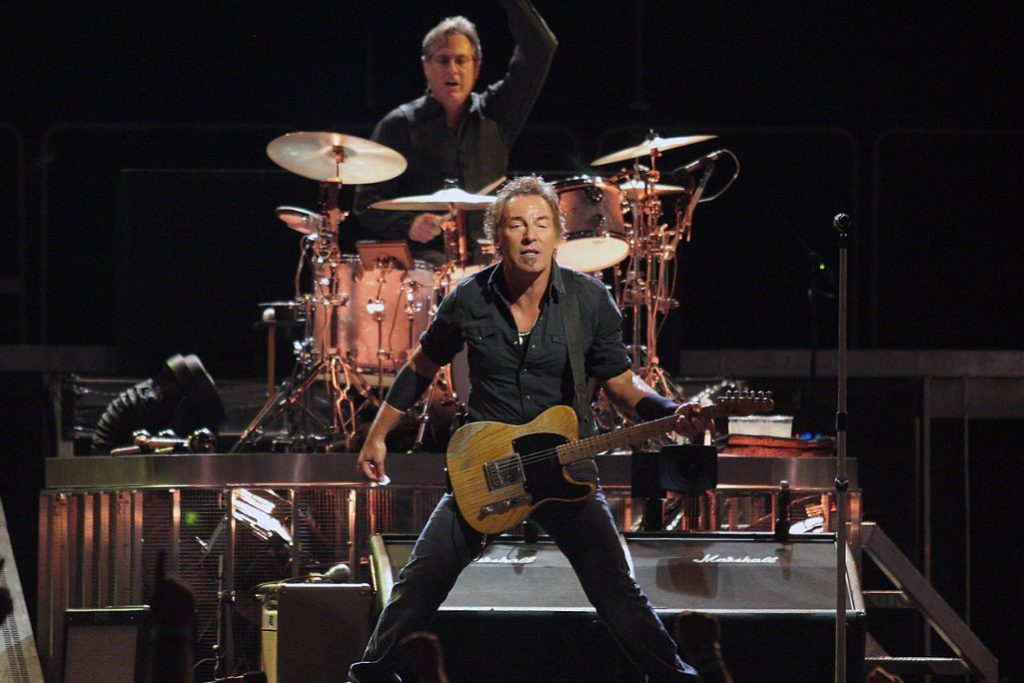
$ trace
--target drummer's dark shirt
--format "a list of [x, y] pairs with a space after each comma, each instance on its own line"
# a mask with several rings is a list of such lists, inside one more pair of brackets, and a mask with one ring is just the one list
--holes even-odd
[[[527, 0], [503, 0], [516, 46], [504, 77], [488, 86], [484, 93], [471, 93], [467, 112], [457, 129], [448, 128], [442, 106], [429, 93], [394, 109], [377, 124], [371, 139], [401, 153], [409, 164], [404, 173], [387, 182], [358, 186], [353, 208], [365, 237], [383, 240], [407, 239], [409, 226], [417, 213], [375, 210], [368, 207], [378, 200], [433, 193], [444, 188], [446, 180], [455, 180], [462, 189], [475, 193], [506, 174], [510, 152], [544, 83], [557, 46], [556, 38]], [[409, 243], [414, 256], [437, 262], [437, 255], [443, 254], [443, 240], [439, 237], [429, 244]], [[470, 235], [474, 242], [482, 236], [482, 211], [470, 215]]]
[[604, 285], [593, 277], [568, 268], [555, 267], [540, 315], [528, 337], [520, 344], [502, 273], [503, 266], [499, 263], [464, 279], [443, 301], [433, 322], [420, 338], [423, 351], [438, 365], [446, 365], [466, 345], [468, 349], [470, 389], [468, 404], [471, 420], [493, 420], [520, 425], [530, 421], [546, 409], [559, 404], [572, 405], [574, 393], [563, 315], [567, 285], [577, 291], [585, 370], [588, 377], [601, 381], [617, 376], [629, 368], [630, 362], [622, 341], [622, 315]]

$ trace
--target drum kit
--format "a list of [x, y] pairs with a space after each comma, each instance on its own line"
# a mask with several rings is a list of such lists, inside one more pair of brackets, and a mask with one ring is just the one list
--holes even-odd
[[[302, 337], [294, 344], [295, 364], [291, 376], [279, 385], [274, 384], [272, 356], [268, 368], [268, 399], [243, 431], [234, 450], [256, 450], [272, 422], [284, 417], [289, 436], [276, 439], [273, 447], [291, 450], [351, 450], [357, 445], [362, 411], [377, 407], [401, 366], [407, 361], [442, 300], [461, 279], [488, 264], [470, 263], [466, 224], [467, 213], [485, 210], [496, 201], [491, 191], [505, 181], [503, 177], [476, 195], [451, 184], [431, 194], [401, 197], [375, 202], [375, 210], [443, 213], [444, 262], [437, 266], [412, 259], [407, 242], [357, 241], [357, 254], [342, 254], [338, 235], [348, 215], [337, 203], [343, 185], [385, 182], [405, 172], [406, 158], [384, 145], [350, 135], [326, 132], [295, 132], [276, 138], [266, 146], [269, 158], [289, 172], [319, 182], [319, 203], [317, 212], [294, 206], [279, 206], [275, 215], [302, 238], [293, 301], [262, 305], [271, 332], [283, 315], [302, 324]], [[627, 164], [618, 173], [606, 177], [582, 175], [553, 182], [567, 226], [556, 257], [560, 264], [613, 281], [612, 294], [632, 322], [631, 355], [635, 371], [657, 391], [682, 399], [682, 392], [660, 368], [656, 347], [665, 312], [679, 305], [672, 297], [675, 281], [675, 253], [681, 239], [689, 240], [694, 207], [700, 200], [713, 164], [702, 164], [703, 178], [688, 173], [685, 185], [663, 184], [656, 164], [663, 152], [715, 138], [709, 135], [662, 138], [651, 133], [643, 143], [596, 159], [592, 166]], [[464, 409], [465, 375], [464, 358], [442, 370], [415, 411], [420, 426], [411, 450], [421, 447], [430, 417]], [[629, 420], [599, 398], [596, 406], [601, 426], [611, 427]], [[675, 224], [663, 223], [662, 201], [675, 196]], [[493, 245], [482, 244], [484, 260], [494, 261]], [[267, 350], [273, 353], [273, 336]]]

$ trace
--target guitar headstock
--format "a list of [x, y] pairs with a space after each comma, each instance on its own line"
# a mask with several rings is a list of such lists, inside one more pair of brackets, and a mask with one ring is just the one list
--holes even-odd
[[714, 412], [716, 417], [743, 416], [758, 413], [770, 412], [775, 406], [772, 392], [743, 390], [731, 390], [714, 399]]

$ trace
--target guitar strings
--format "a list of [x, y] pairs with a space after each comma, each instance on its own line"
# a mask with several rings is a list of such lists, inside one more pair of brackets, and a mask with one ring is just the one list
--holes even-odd
[[[497, 469], [499, 475], [504, 475], [526, 465], [546, 459], [557, 454], [557, 449], [561, 446], [567, 446], [571, 449], [580, 449], [589, 450], [592, 444], [609, 437], [607, 433], [573, 441], [568, 441], [555, 447], [542, 450], [519, 456], [517, 462], [514, 455], [503, 458], [506, 462], [498, 464]], [[467, 493], [477, 490], [489, 488], [485, 477], [482, 482], [470, 485], [462, 489]], [[674, 415], [665, 417], [648, 423], [648, 429], [655, 431], [654, 424], [673, 422]]]
[[[555, 447], [520, 456], [516, 462], [515, 454], [502, 459], [507, 461], [497, 465], [498, 474], [503, 475], [521, 467], [556, 455], [558, 447], [569, 447], [565, 450], [590, 449], [593, 444], [603, 439], [611, 439], [615, 432], [609, 432], [573, 441], [568, 441]], [[748, 404], [744, 412], [757, 412], [767, 406], [768, 410], [773, 403], [770, 393], [765, 397], [760, 396], [751, 400], [746, 395], [744, 391], [742, 396], [730, 397], [725, 401], [719, 400], [710, 406], [713, 418], [731, 414], [728, 404], [735, 410], [740, 402]], [[461, 489], [467, 494], [483, 489], [489, 491], [486, 477]], [[644, 424], [650, 429], [657, 425], [671, 422], [675, 415], [661, 418]], [[649, 438], [657, 435], [658, 431], [654, 431]]]

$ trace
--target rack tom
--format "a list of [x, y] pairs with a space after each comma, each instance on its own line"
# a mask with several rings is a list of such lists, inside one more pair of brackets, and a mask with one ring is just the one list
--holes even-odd
[[[349, 359], [368, 382], [373, 383], [381, 370], [386, 377], [393, 377], [408, 358], [418, 342], [419, 335], [428, 327], [434, 288], [434, 269], [428, 264], [417, 260], [409, 270], [398, 267], [367, 267], [357, 255], [343, 255], [336, 265], [334, 278], [327, 277], [328, 263], [316, 265], [310, 333], [316, 351], [324, 357], [337, 353]], [[328, 289], [333, 279], [334, 291]]]
[[617, 264], [630, 255], [622, 207], [623, 201], [621, 189], [601, 177], [578, 176], [554, 183], [561, 209], [565, 216], [566, 228], [563, 241], [558, 248], [557, 259], [560, 264], [585, 272], [596, 272]]

